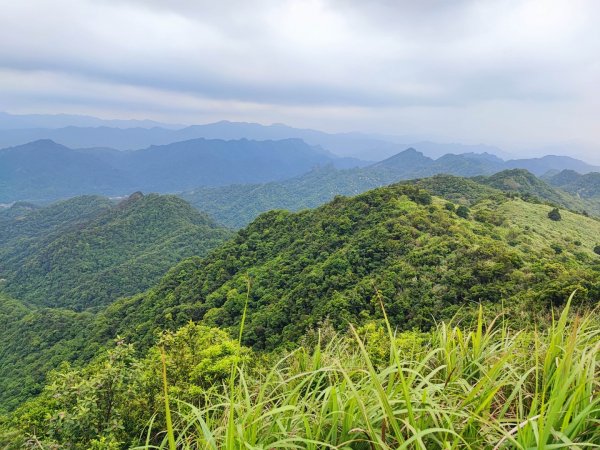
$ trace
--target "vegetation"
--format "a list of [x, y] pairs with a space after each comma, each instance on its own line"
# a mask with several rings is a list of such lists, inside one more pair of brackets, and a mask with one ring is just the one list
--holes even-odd
[[99, 197], [81, 197], [37, 210], [23, 217], [17, 217], [0, 226], [0, 238], [5, 242], [0, 251], [1, 258], [0, 277], [4, 279], [2, 290], [10, 295], [35, 305], [72, 308], [78, 310], [105, 305], [124, 295], [131, 295], [146, 289], [156, 282], [172, 265], [187, 257], [205, 254], [228, 237], [229, 233], [180, 199], [169, 196], [135, 194], [113, 207], [107, 199]]
[[[76, 370], [66, 367], [54, 374], [41, 396], [24, 405], [5, 425], [4, 437], [8, 450], [29, 443], [39, 447], [75, 449], [102, 448], [215, 448], [237, 449], [244, 448], [471, 449], [582, 448], [596, 445], [600, 439], [600, 370], [598, 364], [600, 326], [590, 314], [569, 319], [569, 304], [561, 314], [545, 331], [513, 331], [506, 322], [495, 320], [485, 323], [481, 311], [473, 326], [442, 322], [429, 333], [409, 332], [395, 333], [386, 322], [368, 325], [336, 336], [325, 325], [296, 350], [281, 356], [260, 356], [240, 347], [221, 331], [190, 324], [175, 333], [164, 333], [160, 341], [141, 359], [135, 357], [131, 346], [122, 342], [85, 369]], [[174, 421], [168, 421], [165, 406], [173, 405]], [[166, 392], [160, 391], [164, 366]]]
[[596, 172], [587, 173], [582, 175], [572, 170], [565, 170], [547, 179], [551, 185], [552, 185], [577, 196], [584, 199], [597, 201], [600, 197], [600, 173]]
[[[8, 214], [0, 225], [1, 248], [0, 290], [17, 298], [19, 302], [0, 294], [0, 313], [4, 329], [0, 336], [0, 409], [11, 409], [27, 398], [38, 393], [42, 386], [47, 372], [64, 361], [75, 363], [88, 362], [107, 341], [90, 338], [94, 317], [90, 312], [110, 303], [119, 297], [143, 291], [158, 281], [170, 267], [186, 257], [204, 254], [230, 236], [230, 232], [217, 225], [177, 197], [137, 194], [116, 205], [102, 197], [81, 197], [42, 208], [30, 208], [17, 214]], [[66, 309], [86, 312], [79, 315]]]
[[558, 208], [554, 208], [549, 212], [548, 213], [548, 218], [554, 221], [560, 221], [562, 217]]
[[[557, 448], [598, 443], [598, 357], [600, 328], [595, 316], [585, 312], [600, 298], [600, 261], [595, 251], [600, 221], [562, 209], [560, 221], [547, 220], [548, 206], [481, 183], [451, 176], [441, 176], [375, 189], [352, 198], [338, 196], [325, 206], [296, 213], [275, 210], [262, 215], [204, 257], [195, 256], [178, 263], [148, 291], [102, 303], [81, 312], [0, 296], [0, 317], [7, 326], [0, 340], [0, 406], [8, 412], [0, 421], [0, 447], [15, 448], [117, 449], [138, 446], [176, 448], [448, 448]], [[217, 233], [227, 233], [174, 197], [136, 195], [118, 206], [102, 206], [74, 226], [63, 227], [57, 219], [45, 228], [31, 225], [26, 236], [5, 238], [15, 249], [20, 242], [58, 242], [66, 252], [88, 248], [93, 261], [100, 260], [115, 241], [124, 255], [152, 239], [168, 242], [165, 232], [181, 223], [206, 225]], [[67, 268], [75, 260], [57, 253], [57, 265]], [[150, 259], [155, 262], [168, 251], [160, 247]], [[20, 221], [44, 212], [44, 208], [23, 214]], [[501, 319], [484, 323], [482, 314]], [[577, 292], [570, 305], [564, 306], [572, 291]], [[121, 267], [116, 256], [110, 267]], [[564, 307], [560, 320], [552, 318]]]
[[457, 162], [465, 160], [465, 156], [443, 159], [448, 165], [438, 165], [435, 170], [428, 168], [427, 158], [413, 150], [407, 150], [387, 160], [368, 167], [345, 170], [337, 170], [332, 166], [316, 169], [302, 176], [285, 181], [254, 185], [235, 185], [223, 187], [203, 187], [181, 194], [183, 198], [214, 217], [219, 222], [233, 228], [239, 228], [248, 224], [261, 213], [275, 209], [284, 209], [294, 211], [317, 207], [339, 195], [355, 195], [377, 187], [412, 178], [404, 183], [418, 186], [440, 196], [466, 206], [486, 198], [499, 198], [508, 195], [536, 202], [543, 202], [575, 211], [591, 211], [596, 215], [600, 215], [600, 204], [590, 199], [583, 199], [552, 186], [523, 169], [506, 170], [490, 176], [477, 176], [471, 180], [451, 175], [437, 175], [426, 178], [414, 178], [439, 172], [461, 175], [471, 174], [471, 170]]

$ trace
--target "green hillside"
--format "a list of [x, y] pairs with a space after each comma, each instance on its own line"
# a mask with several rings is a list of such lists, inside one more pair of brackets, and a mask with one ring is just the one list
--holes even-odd
[[[317, 207], [331, 200], [337, 195], [355, 195], [374, 188], [406, 180], [411, 184], [418, 183], [435, 194], [446, 195], [455, 181], [458, 189], [451, 198], [458, 200], [466, 192], [470, 192], [473, 198], [497, 194], [502, 191], [533, 200], [546, 202], [572, 210], [600, 215], [600, 203], [579, 197], [547, 183], [524, 169], [513, 169], [497, 172], [492, 175], [480, 175], [472, 178], [476, 185], [467, 186], [463, 177], [478, 174], [489, 174], [500, 167], [491, 163], [479, 155], [448, 155], [435, 161], [435, 165], [431, 167], [431, 161], [415, 150], [409, 149], [391, 158], [364, 168], [338, 170], [331, 166], [316, 169], [302, 176], [280, 182], [251, 185], [234, 185], [222, 187], [203, 187], [182, 193], [181, 197], [212, 216], [219, 222], [233, 228], [240, 228], [248, 224], [261, 213], [274, 209], [283, 209], [294, 211]], [[482, 185], [491, 188], [486, 190]]]
[[12, 409], [24, 400], [39, 393], [47, 373], [57, 368], [65, 361], [89, 361], [99, 349], [85, 337], [90, 333], [86, 332], [93, 323], [93, 315], [88, 313], [78, 313], [67, 310], [52, 308], [30, 308], [17, 301], [0, 294], [0, 320], [2, 324], [2, 332], [0, 338], [0, 411]]
[[[599, 236], [600, 222], [586, 217], [566, 214], [565, 221], [553, 222], [546, 217], [550, 207], [516, 200], [483, 200], [473, 206], [468, 220], [459, 217], [439, 199], [428, 205], [426, 194], [410, 186], [398, 185], [371, 191], [350, 199], [340, 197], [320, 208], [295, 214], [279, 211], [264, 214], [207, 258], [190, 260], [173, 269], [157, 287], [145, 294], [115, 303], [106, 311], [107, 334], [123, 333], [135, 340], [149, 342], [155, 329], [176, 328], [191, 319], [234, 331], [239, 321], [248, 275], [253, 281], [244, 343], [259, 348], [270, 348], [296, 340], [325, 317], [330, 317], [340, 327], [346, 326], [346, 320], [379, 318], [375, 290], [383, 293], [393, 325], [406, 329], [414, 327], [427, 328], [437, 319], [447, 318], [480, 301], [499, 306], [501, 302], [520, 307], [527, 304], [532, 313], [562, 301], [575, 287], [580, 289], [579, 299], [594, 298], [600, 290], [598, 257], [591, 252], [591, 239], [577, 243], [571, 238], [585, 228], [589, 236]], [[530, 213], [538, 219], [533, 223]]]
[[[145, 290], [162, 276], [173, 264], [186, 257], [205, 254], [229, 236], [229, 232], [215, 225], [212, 221], [177, 197], [135, 194], [113, 207], [106, 199], [91, 197], [78, 198], [34, 212], [21, 219], [15, 219], [3, 232], [14, 235], [0, 251], [2, 258], [0, 276], [4, 279], [2, 290], [12, 296], [34, 305], [72, 308], [78, 310], [105, 305], [119, 297]], [[93, 212], [76, 207], [85, 205]]]
[[580, 198], [592, 201], [596, 204], [596, 208], [598, 208], [597, 204], [600, 202], [600, 173], [596, 172], [587, 173], [582, 175], [572, 170], [565, 170], [551, 177], [547, 181], [552, 185], [558, 187]]
[[[444, 319], [471, 324], [481, 303], [491, 316], [502, 310], [509, 327], [524, 330], [547, 326], [551, 309], [562, 306], [576, 288], [575, 307], [591, 306], [600, 295], [600, 256], [594, 253], [594, 236], [600, 236], [600, 221], [563, 210], [560, 222], [548, 218], [549, 206], [508, 197], [495, 189], [455, 177], [437, 177], [417, 182], [444, 193], [455, 201], [433, 196], [416, 185], [401, 184], [376, 189], [352, 198], [338, 197], [320, 208], [294, 213], [276, 210], [262, 215], [233, 238], [203, 258], [195, 257], [179, 263], [148, 292], [118, 300], [94, 316], [58, 310], [54, 313], [64, 326], [55, 333], [57, 345], [39, 349], [40, 371], [63, 359], [77, 363], [112, 346], [115, 338], [133, 344], [137, 353], [122, 346], [114, 350], [125, 359], [102, 359], [84, 369], [65, 369], [63, 377], [54, 375], [40, 406], [24, 405], [25, 410], [57, 415], [62, 401], [52, 400], [64, 390], [94, 397], [95, 386], [112, 373], [123, 383], [123, 416], [114, 417], [135, 428], [121, 431], [122, 439], [132, 439], [160, 404], [154, 403], [161, 387], [156, 385], [158, 348], [149, 351], [165, 329], [174, 333], [191, 321], [237, 335], [247, 300], [247, 315], [241, 343], [253, 349], [257, 366], [283, 350], [314, 339], [317, 328], [345, 333], [350, 323], [376, 333], [383, 320], [381, 302], [385, 307], [393, 330], [406, 331], [415, 339]], [[209, 328], [193, 332], [189, 325], [171, 337], [160, 338], [173, 352], [170, 370], [177, 386], [171, 395], [189, 401], [196, 401], [204, 386], [218, 388], [238, 354], [234, 343], [226, 343], [226, 333], [207, 342], [194, 344]], [[45, 342], [49, 331], [41, 330], [35, 317], [47, 310], [27, 311], [17, 305], [18, 326]], [[40, 388], [38, 384], [25, 391], [8, 392], [2, 401], [11, 408]], [[10, 387], [18, 386], [14, 376], [25, 373], [30, 361], [21, 365], [12, 354], [13, 368], [8, 371]], [[83, 433], [62, 422], [52, 423], [65, 433], [58, 440]], [[22, 336], [18, 330], [5, 343], [15, 353]], [[80, 420], [88, 420], [75, 403], [67, 407]], [[21, 423], [37, 423], [35, 414], [26, 411]], [[386, 356], [374, 347], [372, 355], [384, 363]], [[173, 345], [193, 345], [196, 350], [180, 348]], [[160, 415], [156, 427], [165, 426]], [[134, 358], [151, 358], [137, 363]], [[146, 376], [136, 370], [150, 370]]]

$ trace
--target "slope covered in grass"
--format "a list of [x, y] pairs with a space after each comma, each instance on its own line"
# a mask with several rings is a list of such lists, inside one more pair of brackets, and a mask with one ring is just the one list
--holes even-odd
[[[600, 368], [597, 360], [600, 343], [600, 323], [590, 314], [569, 318], [568, 305], [560, 317], [540, 331], [516, 331], [503, 319], [486, 321], [481, 313], [473, 323], [440, 323], [432, 331], [395, 333], [386, 323], [373, 323], [335, 335], [327, 325], [308, 333], [298, 348], [282, 355], [261, 355], [244, 348], [220, 330], [189, 324], [174, 333], [163, 333], [158, 344], [141, 357], [136, 357], [131, 347], [121, 343], [84, 369], [66, 368], [55, 374], [52, 382], [38, 398], [22, 406], [0, 429], [0, 441], [8, 450], [19, 448], [28, 438], [42, 446], [78, 449], [97, 448], [198, 449], [285, 448], [420, 449], [500, 449], [591, 448], [600, 441]], [[172, 414], [166, 415], [167, 404]]]
[[397, 182], [416, 184], [438, 195], [466, 204], [483, 197], [497, 195], [500, 191], [535, 201], [544, 202], [580, 212], [585, 211], [596, 215], [600, 214], [600, 204], [594, 200], [581, 198], [549, 184], [524, 169], [505, 170], [491, 175], [477, 176], [468, 181], [463, 177], [475, 174], [489, 174], [488, 170], [466, 169], [460, 162], [466, 160], [478, 163], [486, 160], [472, 156], [468, 159], [463, 155], [441, 158], [435, 169], [428, 168], [427, 158], [414, 150], [406, 150], [396, 156], [364, 168], [337, 170], [331, 166], [314, 170], [302, 176], [279, 182], [251, 185], [235, 185], [223, 187], [202, 187], [180, 194], [183, 198], [214, 217], [217, 221], [233, 228], [245, 226], [261, 213], [273, 209], [283, 209], [294, 211], [317, 207], [331, 200], [337, 195], [355, 195], [374, 188]]

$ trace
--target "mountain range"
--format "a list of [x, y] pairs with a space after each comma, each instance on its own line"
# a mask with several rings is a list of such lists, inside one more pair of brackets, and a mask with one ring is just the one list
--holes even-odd
[[143, 291], [156, 282], [170, 267], [180, 260], [195, 255], [204, 255], [232, 234], [179, 198], [154, 194], [146, 195], [136, 193], [117, 203], [106, 198], [94, 196], [77, 197], [42, 208], [26, 209], [20, 203], [0, 212], [0, 290], [31, 305], [50, 307], [62, 307], [80, 310], [109, 304], [118, 297]]
[[[324, 183], [330, 187], [314, 186], [326, 194], [319, 194], [319, 202], [331, 198], [331, 194], [350, 194], [405, 179], [426, 177], [441, 173], [463, 176], [489, 175], [510, 168], [524, 168], [538, 176], [567, 169], [585, 173], [600, 170], [599, 168], [569, 157], [549, 156], [541, 158], [505, 161], [489, 153], [446, 154], [435, 160], [414, 149], [408, 149], [382, 161], [371, 164], [351, 158], [340, 158], [318, 146], [309, 145], [298, 139], [258, 141], [245, 139], [233, 140], [208, 139], [200, 138], [163, 145], [153, 145], [142, 150], [124, 151], [106, 148], [72, 149], [49, 140], [42, 140], [0, 150], [0, 203], [19, 201], [49, 201], [85, 194], [121, 196], [133, 191], [171, 193], [218, 186], [280, 182], [301, 176], [318, 167], [333, 165], [336, 169]], [[315, 205], [308, 200], [307, 206]]]
[[[301, 176], [282, 181], [251, 185], [235, 185], [220, 187], [201, 187], [179, 194], [185, 199], [212, 216], [221, 223], [234, 228], [242, 227], [253, 220], [258, 214], [274, 209], [285, 209], [295, 211], [307, 208], [312, 208], [332, 199], [337, 195], [355, 195], [374, 188], [405, 180], [424, 178], [440, 174], [446, 174], [465, 177], [481, 177], [479, 181], [499, 189], [533, 197], [574, 210], [600, 214], [600, 199], [581, 199], [569, 192], [551, 186], [525, 169], [510, 169], [514, 167], [524, 167], [538, 174], [561, 167], [574, 167], [592, 170], [597, 168], [567, 157], [551, 157], [504, 161], [491, 154], [449, 154], [434, 160], [413, 149], [408, 149], [390, 158], [366, 167], [342, 170], [329, 166], [318, 168]], [[586, 177], [594, 177], [592, 172]]]
[[152, 146], [138, 151], [120, 151], [103, 148], [74, 150], [49, 140], [42, 140], [15, 147], [0, 150], [0, 202], [4, 203], [18, 200], [52, 200], [85, 194], [94, 194], [118, 196], [137, 190], [165, 192], [180, 191], [202, 185], [215, 186], [233, 183], [252, 183], [284, 179], [301, 174], [318, 165], [339, 163], [343, 166], [349, 161], [334, 156], [318, 147], [309, 146], [300, 140], [290, 139], [279, 141], [253, 141], [244, 139], [233, 141], [195, 139], [161, 146]]

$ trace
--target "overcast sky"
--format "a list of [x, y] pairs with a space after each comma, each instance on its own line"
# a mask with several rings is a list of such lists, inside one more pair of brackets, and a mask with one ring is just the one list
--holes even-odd
[[145, 118], [178, 123], [202, 123], [224, 119], [270, 123], [277, 122], [332, 131], [356, 130], [397, 134], [421, 134], [470, 143], [481, 142], [499, 145], [539, 145], [580, 141], [600, 146], [600, 1], [594, 0], [291, 0], [163, 0], [0, 0], [0, 110], [16, 113], [66, 113], [89, 114], [107, 118]]

